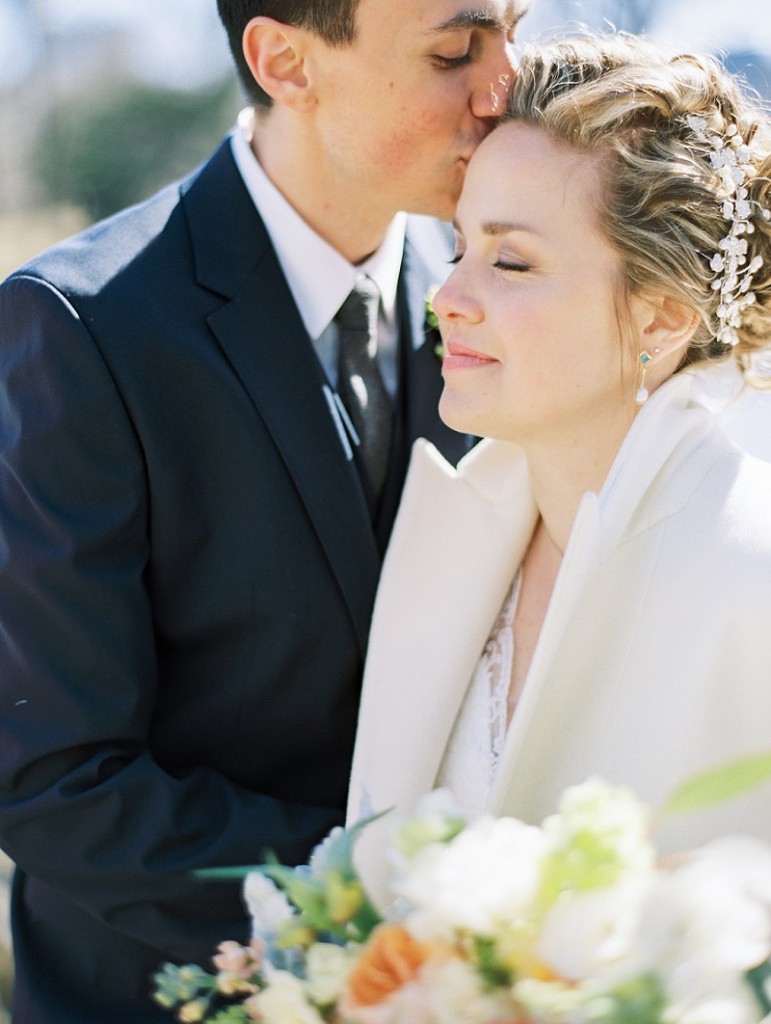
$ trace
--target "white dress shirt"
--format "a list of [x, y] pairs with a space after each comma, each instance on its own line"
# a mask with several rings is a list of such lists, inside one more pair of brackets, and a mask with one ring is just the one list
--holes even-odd
[[393, 398], [397, 383], [398, 324], [396, 297], [405, 241], [406, 215], [399, 212], [392, 222], [379, 249], [358, 266], [353, 265], [308, 225], [263, 170], [251, 146], [254, 114], [252, 108], [247, 108], [239, 115], [237, 128], [231, 136], [233, 156], [246, 186], [265, 225], [280, 265], [321, 364], [333, 389], [337, 384], [337, 330], [332, 320], [353, 287], [358, 275], [365, 273], [376, 282], [381, 296], [378, 338], [378, 363], [387, 389]]

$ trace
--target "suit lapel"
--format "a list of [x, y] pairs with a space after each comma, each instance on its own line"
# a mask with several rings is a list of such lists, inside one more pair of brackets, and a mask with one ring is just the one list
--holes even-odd
[[427, 298], [447, 277], [453, 248], [448, 226], [429, 218], [413, 216], [409, 219], [404, 255], [402, 315], [410, 327], [409, 366], [406, 381], [407, 424], [411, 437], [423, 437], [431, 441], [453, 466], [468, 452], [474, 441], [469, 435], [459, 433], [446, 426], [439, 416], [438, 407], [443, 385], [440, 371], [441, 357], [438, 351], [441, 341], [439, 331], [427, 324]]
[[404, 267], [411, 331], [416, 350], [425, 341], [426, 303], [429, 292], [440, 286], [448, 276], [450, 269], [450, 261], [453, 251], [453, 243], [449, 226], [430, 218], [414, 215], [408, 219], [405, 248]]
[[363, 652], [379, 568], [379, 557], [372, 532], [368, 511], [354, 467], [346, 459], [322, 389], [323, 380], [318, 362], [261, 221], [235, 167], [227, 142], [185, 191], [185, 205], [190, 226], [199, 282], [228, 299], [207, 319], [213, 333], [252, 400], [292, 478], [342, 592]]

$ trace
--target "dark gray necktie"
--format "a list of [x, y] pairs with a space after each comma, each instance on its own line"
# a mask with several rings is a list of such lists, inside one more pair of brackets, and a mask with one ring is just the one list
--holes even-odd
[[360, 449], [375, 495], [379, 495], [386, 476], [392, 429], [392, 405], [377, 364], [377, 335], [379, 300], [379, 290], [371, 278], [361, 275], [335, 317], [339, 335], [338, 376], [338, 392], [349, 414], [360, 440]]

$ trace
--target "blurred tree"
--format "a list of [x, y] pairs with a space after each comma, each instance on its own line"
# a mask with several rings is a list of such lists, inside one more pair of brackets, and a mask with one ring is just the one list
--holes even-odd
[[34, 167], [51, 201], [75, 204], [83, 208], [91, 219], [98, 219], [150, 195], [156, 189], [190, 170], [207, 155], [233, 121], [238, 105], [235, 82], [230, 78], [213, 87], [193, 92], [170, 91], [132, 82], [85, 103], [80, 97], [52, 109], [41, 129]]

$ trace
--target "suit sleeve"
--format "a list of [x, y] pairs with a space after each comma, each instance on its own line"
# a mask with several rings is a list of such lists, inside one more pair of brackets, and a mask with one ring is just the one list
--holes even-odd
[[[201, 867], [255, 863], [269, 847], [288, 863], [304, 859], [310, 846], [339, 820], [339, 810], [285, 802], [244, 789], [212, 769], [196, 769], [179, 778], [166, 773], [151, 755], [150, 737], [158, 684], [152, 608], [145, 580], [149, 557], [147, 488], [141, 446], [118, 388], [79, 314], [60, 293], [40, 279], [19, 275], [0, 287], [0, 838], [7, 852], [27, 873], [64, 892], [92, 914], [168, 956], [183, 959], [201, 942], [194, 925], [214, 915], [218, 891], [193, 879], [188, 872]], [[246, 923], [233, 919], [233, 935]]]

